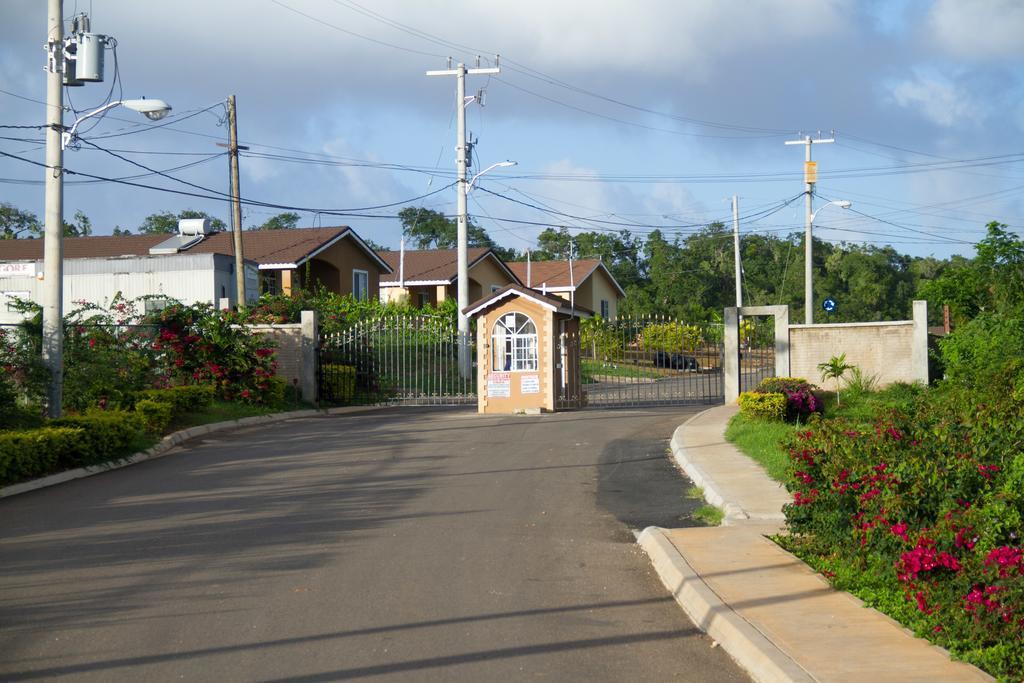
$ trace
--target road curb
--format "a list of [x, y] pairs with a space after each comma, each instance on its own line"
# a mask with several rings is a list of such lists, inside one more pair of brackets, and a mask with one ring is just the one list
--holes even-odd
[[685, 422], [674, 430], [670, 443], [670, 448], [673, 458], [677, 464], [697, 486], [701, 488], [706, 502], [722, 510], [724, 514], [722, 525], [727, 526], [750, 519], [750, 515], [736, 502], [726, 500], [720, 491], [717, 483], [710, 474], [690, 458], [682, 441], [682, 431], [691, 423], [713, 409], [709, 408], [692, 416]]
[[337, 414], [344, 411], [330, 410], [305, 409], [294, 411], [249, 417], [197, 426], [177, 431], [163, 437], [161, 441], [146, 451], [136, 453], [114, 462], [68, 470], [44, 477], [0, 488], [0, 499], [9, 497], [122, 468], [162, 457], [178, 445], [199, 436], [231, 429], [273, 423], [292, 419]]
[[689, 454], [683, 442], [682, 433], [690, 424], [715, 408], [709, 408], [692, 416], [675, 430], [670, 441], [670, 450], [674, 461], [698, 487], [702, 489], [705, 501], [723, 511], [722, 526], [733, 526], [750, 522], [761, 524], [782, 522], [785, 516], [780, 512], [776, 514], [750, 514], [740, 503], [726, 498], [714, 477]]
[[637, 542], [648, 555], [661, 581], [692, 621], [712, 638], [758, 683], [811, 682], [816, 680], [794, 660], [783, 652], [762, 633], [739, 615], [715, 593], [685, 560], [659, 527], [648, 527], [639, 536]]

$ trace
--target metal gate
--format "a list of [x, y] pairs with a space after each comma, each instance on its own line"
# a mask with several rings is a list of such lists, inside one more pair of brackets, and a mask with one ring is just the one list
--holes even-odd
[[[724, 388], [722, 370], [723, 344], [723, 325], [713, 323], [691, 324], [668, 318], [644, 318], [646, 319], [583, 320], [579, 333], [561, 335], [561, 359], [579, 358], [582, 381], [578, 388], [563, 380], [557, 403], [558, 408], [655, 406], [661, 405], [714, 404], [724, 402]], [[567, 369], [562, 368], [563, 377], [568, 377]]]
[[740, 372], [740, 391], [751, 391], [765, 378], [775, 376], [774, 322], [771, 318], [762, 316], [742, 317], [739, 326], [740, 356], [739, 368]]
[[417, 405], [449, 405], [474, 403], [476, 399], [476, 376], [475, 361], [459, 371], [459, 344], [466, 344], [469, 359], [475, 359], [475, 340], [472, 335], [462, 335], [450, 318], [421, 315], [410, 316], [394, 315], [354, 323], [345, 329], [322, 338], [318, 354], [318, 381], [320, 402], [338, 405], [402, 404]]

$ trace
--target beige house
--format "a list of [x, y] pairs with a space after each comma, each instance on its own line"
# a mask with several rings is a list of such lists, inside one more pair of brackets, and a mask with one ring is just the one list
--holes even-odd
[[605, 319], [616, 318], [618, 303], [625, 295], [624, 291], [600, 259], [582, 259], [571, 261], [551, 261], [515, 262], [506, 264], [522, 284], [546, 294], [553, 294], [575, 305], [591, 310]]
[[[380, 298], [382, 302], [408, 303], [415, 306], [437, 305], [447, 299], [457, 298], [457, 249], [445, 250], [426, 250], [382, 251], [377, 253], [392, 271], [380, 278]], [[468, 252], [469, 300], [474, 301], [509, 284], [522, 284], [505, 263], [490, 248], [470, 248]]]
[[349, 227], [333, 227], [243, 232], [243, 252], [246, 258], [256, 261], [260, 272], [262, 292], [290, 294], [294, 288], [310, 288], [321, 286], [334, 293], [353, 296], [357, 299], [370, 300], [378, 298], [381, 279], [390, 273], [390, 266]]

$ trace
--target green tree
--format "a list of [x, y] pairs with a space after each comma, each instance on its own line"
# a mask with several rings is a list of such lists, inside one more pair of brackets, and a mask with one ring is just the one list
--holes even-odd
[[292, 212], [285, 212], [276, 215], [270, 218], [261, 225], [251, 228], [253, 230], [268, 230], [289, 229], [296, 228], [300, 219], [299, 214]]
[[840, 385], [839, 381], [847, 371], [853, 369], [853, 365], [846, 362], [846, 356], [845, 352], [837, 356], [834, 356], [827, 361], [818, 364], [817, 367], [820, 373], [823, 382], [829, 379], [835, 380], [837, 405], [841, 405], [840, 396]]
[[0, 239], [16, 239], [20, 237], [28, 237], [41, 236], [43, 229], [36, 214], [18, 209], [13, 204], [0, 202]]
[[[421, 207], [408, 207], [401, 210], [398, 215], [403, 227], [403, 236], [413, 239], [417, 249], [453, 249], [457, 247], [457, 225], [455, 221], [447, 217], [442, 213]], [[497, 246], [485, 230], [469, 219], [467, 225], [468, 247], [488, 247], [493, 248]]]
[[116, 225], [112, 233], [113, 236], [128, 236], [132, 235], [131, 231], [130, 229], [122, 228]]
[[91, 220], [80, 210], [75, 212], [73, 222], [63, 221], [63, 237], [86, 237], [92, 235], [92, 229]]
[[[537, 237], [538, 249], [530, 255], [534, 260], [568, 260], [570, 244], [575, 259], [599, 259], [607, 266], [614, 277], [624, 289], [639, 283], [644, 280], [643, 240], [624, 230], [617, 233], [590, 231], [572, 235], [566, 227], [559, 229], [547, 228]], [[524, 254], [515, 260], [525, 259]]]
[[955, 258], [935, 279], [919, 284], [919, 294], [937, 308], [947, 303], [955, 320], [959, 323], [972, 319], [982, 312], [992, 312], [1017, 317], [1024, 317], [1024, 242], [1016, 234], [1009, 232], [1004, 224], [993, 222], [987, 225], [987, 235], [976, 246], [976, 256], [972, 259]]
[[211, 216], [205, 212], [187, 209], [175, 214], [169, 211], [152, 214], [146, 217], [138, 229], [138, 234], [172, 234], [178, 232], [178, 220], [183, 219], [206, 218], [211, 219], [211, 229], [215, 231], [222, 231], [226, 229], [226, 225], [223, 220]]

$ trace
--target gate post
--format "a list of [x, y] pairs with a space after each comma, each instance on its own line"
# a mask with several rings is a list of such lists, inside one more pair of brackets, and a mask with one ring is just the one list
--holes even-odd
[[740, 383], [739, 332], [739, 309], [735, 307], [728, 307], [724, 309], [723, 326], [724, 340], [723, 361], [723, 380], [725, 403], [729, 406], [738, 400]]
[[301, 361], [299, 371], [299, 383], [302, 400], [315, 404], [318, 400], [317, 354], [318, 350], [318, 316], [316, 311], [300, 311], [301, 335]]

